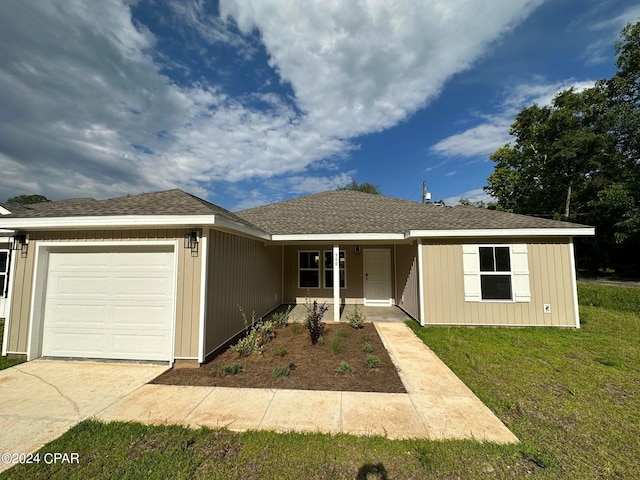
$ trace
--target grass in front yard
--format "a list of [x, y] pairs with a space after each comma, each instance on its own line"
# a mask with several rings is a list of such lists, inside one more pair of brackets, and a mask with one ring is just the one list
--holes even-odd
[[[23, 363], [23, 360], [19, 359], [10, 359], [5, 356], [0, 356], [0, 370], [6, 369], [18, 364]], [[0, 320], [0, 349], [2, 345], [2, 341], [4, 333], [4, 320]]]
[[[582, 326], [581, 330], [548, 328], [507, 329], [493, 328], [421, 328], [413, 323], [412, 328], [505, 423], [521, 440], [521, 444], [505, 446], [471, 441], [419, 441], [337, 435], [260, 432], [235, 433], [226, 430], [190, 429], [179, 427], [85, 421], [45, 447], [40, 452], [79, 452], [79, 465], [22, 465], [9, 470], [1, 478], [32, 479], [140, 478], [205, 479], [297, 479], [382, 478], [423, 479], [542, 478], [547, 479], [640, 478], [640, 342], [640, 311], [626, 311], [640, 297], [640, 289], [609, 292], [613, 287], [580, 284]], [[597, 296], [600, 306], [585, 305]]]
[[[581, 329], [534, 328], [518, 329], [483, 328], [428, 328], [412, 327], [418, 335], [505, 423], [524, 443], [554, 477], [572, 476], [576, 478], [640, 478], [640, 318], [640, 310], [632, 306], [640, 304], [640, 289], [585, 284], [579, 286]], [[599, 306], [588, 306], [596, 302]]]

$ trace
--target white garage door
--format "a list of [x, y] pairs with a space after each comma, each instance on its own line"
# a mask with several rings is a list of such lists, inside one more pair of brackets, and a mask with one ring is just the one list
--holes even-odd
[[47, 356], [147, 360], [170, 360], [171, 332], [173, 317], [174, 273], [174, 255], [172, 251], [143, 251], [101, 251], [91, 250], [67, 252], [51, 252], [49, 258], [44, 315], [42, 355]]

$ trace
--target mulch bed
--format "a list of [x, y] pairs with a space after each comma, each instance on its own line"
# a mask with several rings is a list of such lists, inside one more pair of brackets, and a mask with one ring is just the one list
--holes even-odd
[[[254, 354], [248, 357], [240, 357], [235, 351], [228, 349], [200, 368], [171, 369], [152, 381], [156, 384], [256, 388], [347, 391], [401, 393], [406, 393], [401, 380], [373, 324], [365, 323], [363, 328], [356, 330], [347, 325], [327, 324], [323, 344], [311, 345], [306, 327], [298, 322], [276, 330], [276, 338], [264, 346], [263, 354]], [[366, 341], [373, 345], [373, 354], [381, 360], [380, 368], [369, 368], [366, 364], [367, 354], [362, 349]], [[341, 361], [345, 361], [355, 368], [355, 374], [338, 374], [337, 369]], [[242, 372], [234, 375], [223, 373], [222, 368], [235, 363], [242, 364]], [[291, 369], [288, 376], [274, 377], [274, 368], [287, 366]], [[283, 347], [287, 351], [283, 356], [277, 355], [275, 350]], [[336, 353], [335, 342], [339, 342], [341, 346]]]

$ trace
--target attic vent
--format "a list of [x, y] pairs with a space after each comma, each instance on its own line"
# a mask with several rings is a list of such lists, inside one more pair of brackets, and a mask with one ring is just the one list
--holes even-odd
[[8, 215], [12, 213], [8, 210], [0, 206], [0, 214], [3, 215]]

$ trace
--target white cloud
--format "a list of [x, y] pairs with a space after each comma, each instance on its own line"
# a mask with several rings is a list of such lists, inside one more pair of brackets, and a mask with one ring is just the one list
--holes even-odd
[[[388, 128], [405, 119], [437, 95], [448, 77], [470, 67], [495, 39], [517, 25], [541, 0], [504, 0], [483, 4], [469, 0], [418, 3], [408, 0], [386, 4], [373, 2], [222, 1], [220, 18], [209, 15], [201, 1], [170, 3], [171, 22], [181, 22], [206, 42], [230, 45], [246, 60], [252, 55], [251, 42], [243, 41], [257, 29], [281, 82], [290, 84], [296, 97], [284, 99], [272, 93], [230, 97], [212, 78], [203, 78], [190, 85], [177, 84], [162, 69], [173, 61], [156, 51], [158, 40], [139, 20], [133, 21], [128, 1], [107, 0], [100, 2], [12, 2], [4, 6], [0, 22], [0, 105], [0, 190], [7, 196], [26, 192], [43, 193], [52, 198], [75, 196], [107, 197], [179, 186], [207, 197], [205, 186], [218, 181], [234, 182], [294, 175], [300, 183], [287, 186], [301, 193], [335, 186], [349, 175], [337, 173], [311, 182], [309, 170], [323, 164], [325, 168], [348, 156], [356, 136]], [[236, 21], [244, 36], [226, 22], [230, 16]]]
[[640, 5], [635, 5], [626, 9], [613, 17], [606, 20], [599, 20], [589, 25], [589, 29], [601, 32], [600, 38], [596, 41], [589, 44], [585, 49], [582, 58], [589, 64], [596, 64], [611, 60], [614, 54], [613, 44], [620, 39], [620, 32], [627, 23], [633, 23], [637, 22], [640, 15]]
[[535, 77], [533, 82], [519, 84], [512, 87], [506, 92], [502, 101], [497, 107], [497, 113], [480, 115], [481, 123], [464, 131], [445, 138], [430, 147], [429, 152], [446, 157], [465, 157], [488, 156], [504, 144], [514, 139], [508, 133], [516, 115], [522, 108], [536, 103], [541, 106], [549, 105], [558, 92], [573, 87], [577, 92], [594, 86], [595, 80], [576, 81], [572, 79], [547, 84], [542, 77]]
[[492, 196], [487, 193], [482, 189], [476, 189], [460, 193], [460, 194], [449, 197], [443, 199], [446, 205], [457, 205], [461, 199], [466, 199], [472, 202], [477, 202], [482, 201], [486, 203], [496, 200]]

